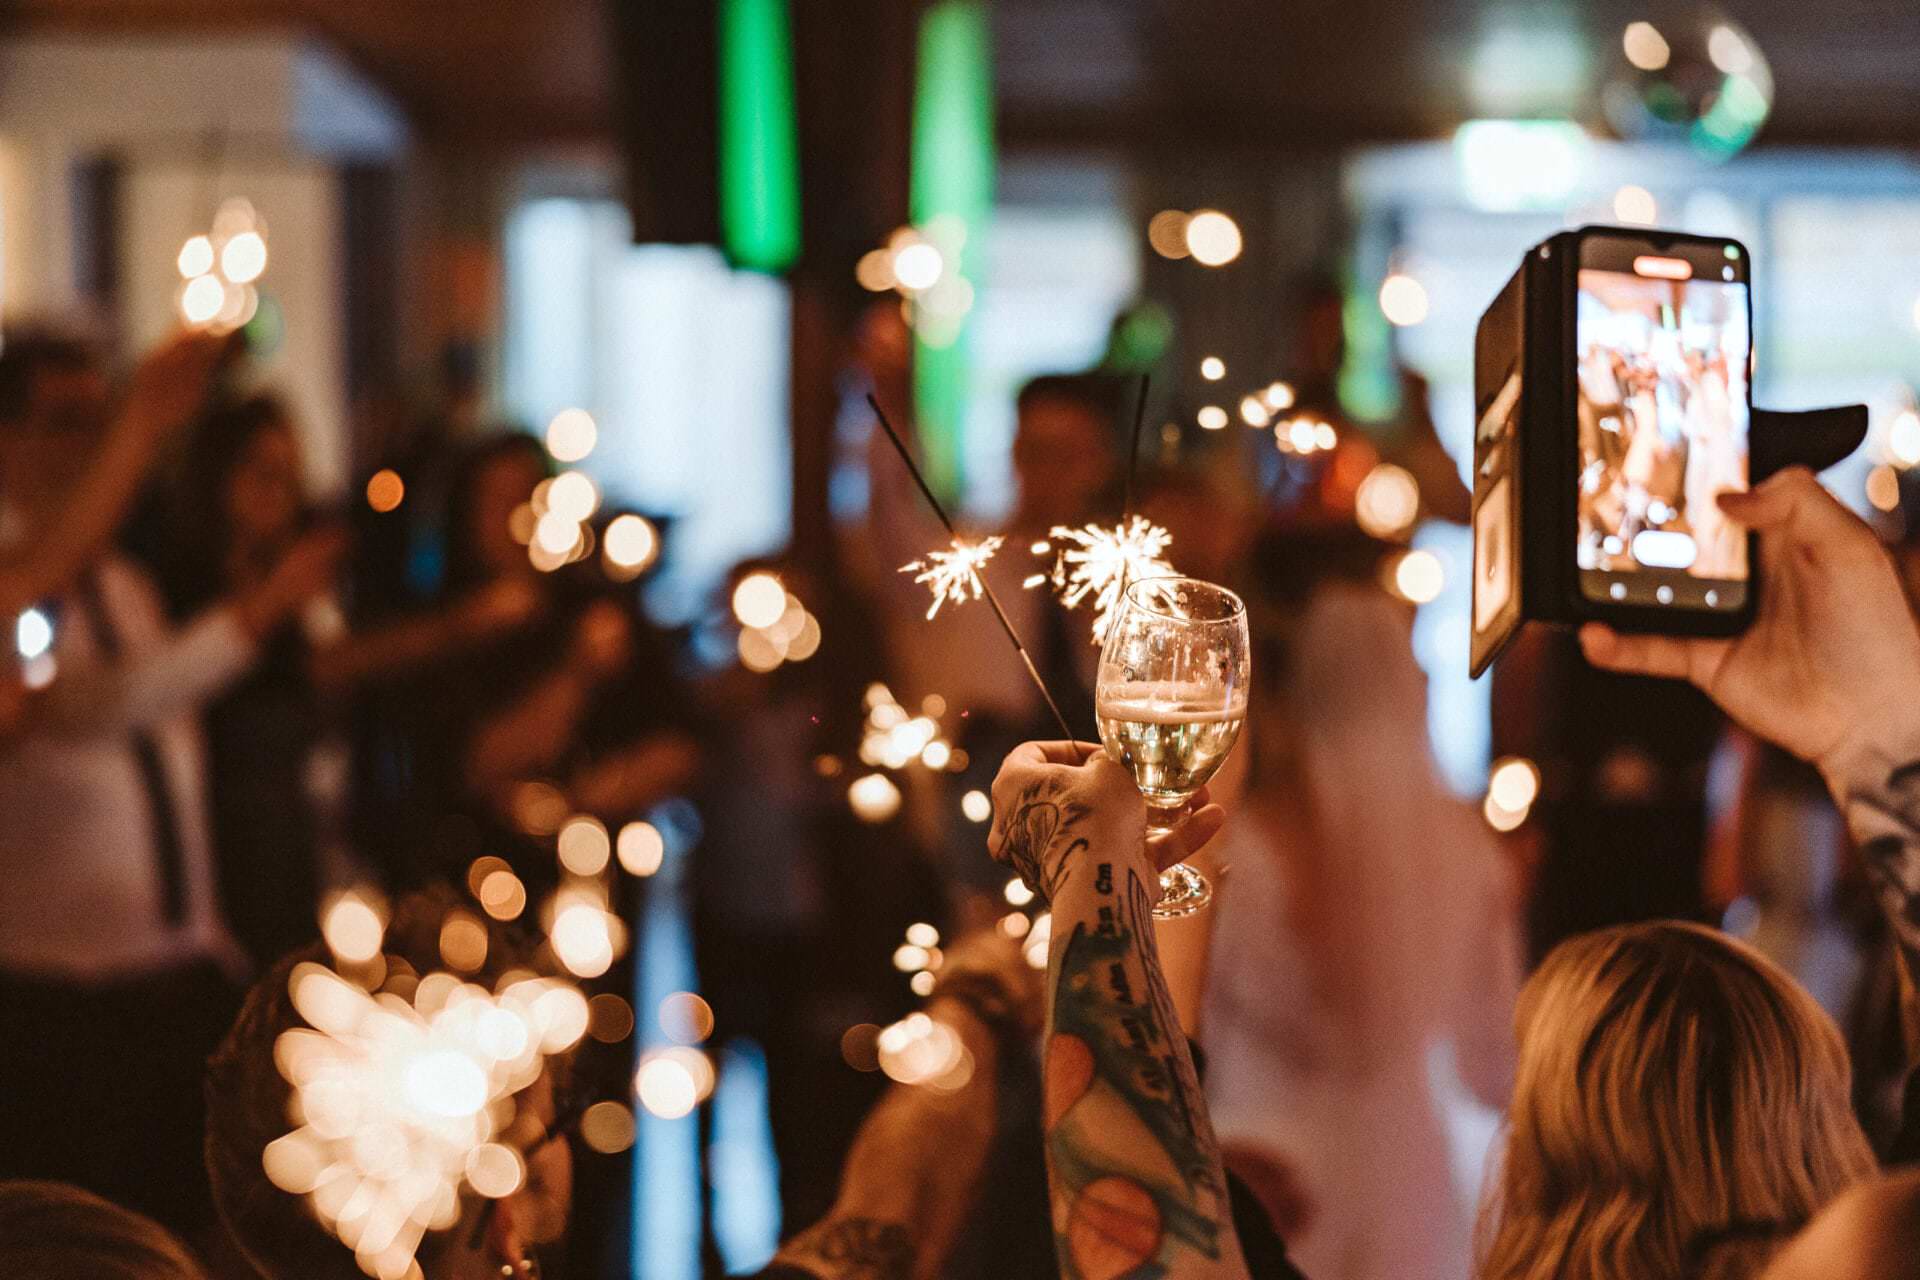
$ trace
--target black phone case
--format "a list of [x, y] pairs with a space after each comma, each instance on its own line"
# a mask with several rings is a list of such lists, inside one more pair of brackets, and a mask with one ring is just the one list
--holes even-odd
[[[1738, 245], [1738, 241], [1637, 228], [1586, 226], [1556, 235], [1527, 251], [1519, 267], [1485, 312], [1476, 331], [1473, 499], [1475, 542], [1470, 673], [1476, 677], [1490, 665], [1528, 619], [1567, 626], [1595, 620], [1624, 631], [1706, 636], [1739, 634], [1751, 623], [1763, 586], [1755, 538], [1748, 536], [1748, 592], [1739, 610], [1650, 607], [1589, 600], [1579, 589], [1576, 543], [1577, 436], [1574, 375], [1576, 295], [1580, 242], [1590, 235], [1619, 236], [1657, 244]], [[1749, 475], [1753, 485], [1785, 466], [1799, 464], [1821, 469], [1851, 453], [1866, 433], [1866, 408], [1857, 405], [1792, 414], [1753, 409], [1749, 384]], [[1482, 538], [1494, 533], [1510, 540], [1511, 596], [1483, 620]], [[1503, 523], [1489, 518], [1503, 478], [1512, 485], [1502, 502], [1511, 509]]]

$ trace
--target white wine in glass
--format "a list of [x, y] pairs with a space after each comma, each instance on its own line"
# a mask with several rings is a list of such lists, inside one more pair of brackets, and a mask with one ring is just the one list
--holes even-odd
[[[1101, 739], [1109, 756], [1131, 772], [1148, 806], [1149, 832], [1170, 830], [1229, 754], [1245, 721], [1250, 671], [1249, 638], [1244, 604], [1230, 591], [1196, 579], [1171, 577], [1141, 580], [1128, 587], [1104, 644], [1096, 687], [1096, 713]], [[1200, 910], [1211, 899], [1212, 887], [1197, 870], [1181, 862], [1162, 874], [1162, 896], [1153, 913], [1163, 917], [1185, 916]]]

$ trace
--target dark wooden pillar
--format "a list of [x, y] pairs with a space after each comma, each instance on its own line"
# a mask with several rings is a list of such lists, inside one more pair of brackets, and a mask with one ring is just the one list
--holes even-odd
[[791, 382], [794, 552], [806, 564], [825, 568], [832, 556], [828, 495], [839, 374], [848, 360], [850, 335], [868, 298], [853, 280], [857, 259], [907, 220], [909, 143], [919, 3], [900, 0], [794, 0], [793, 18], [803, 231], [802, 256], [791, 273], [792, 309]]

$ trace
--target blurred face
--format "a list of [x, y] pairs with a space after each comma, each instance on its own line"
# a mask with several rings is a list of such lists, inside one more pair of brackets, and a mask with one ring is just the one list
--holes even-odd
[[92, 366], [78, 369], [48, 368], [35, 375], [29, 408], [20, 420], [0, 429], [0, 480], [10, 500], [28, 508], [53, 504], [82, 473], [99, 445], [112, 411], [109, 385], [103, 372]]
[[238, 541], [255, 545], [276, 543], [291, 535], [297, 524], [304, 498], [299, 447], [289, 423], [275, 422], [254, 433], [230, 473], [223, 498], [227, 519]]
[[1020, 413], [1013, 453], [1021, 519], [1030, 525], [1071, 524], [1079, 522], [1114, 479], [1115, 462], [1105, 419], [1077, 401], [1043, 396], [1030, 400]]
[[481, 564], [493, 575], [498, 576], [530, 569], [526, 551], [513, 539], [510, 526], [513, 513], [519, 505], [528, 501], [544, 475], [532, 458], [517, 452], [499, 456], [482, 468], [474, 480], [473, 500], [469, 513], [470, 523], [464, 534]]

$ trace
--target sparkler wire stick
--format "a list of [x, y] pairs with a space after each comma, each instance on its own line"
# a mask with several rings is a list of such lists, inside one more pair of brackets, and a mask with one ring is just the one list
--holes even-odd
[[[990, 583], [976, 570], [975, 577], [1005, 634], [1022, 660], [1031, 679], [1057, 724], [1065, 741], [1072, 742], [1078, 740], [1040, 674], [1031, 656], [1002, 607]], [[961, 542], [961, 535], [928, 483], [874, 395], [870, 393], [866, 398], [877, 419], [931, 508], [954, 541]]]
[[[1140, 438], [1150, 384], [1150, 373], [1142, 372], [1140, 380], [1127, 469], [1125, 476], [1123, 494], [1123, 510], [1120, 527], [1123, 537], [1131, 525], [1133, 517], [1133, 493]], [[1116, 611], [1125, 605], [1130, 563], [1123, 560], [1119, 578], [1119, 588], [1115, 607]]]
[[1133, 496], [1135, 476], [1137, 469], [1140, 439], [1150, 384], [1150, 375], [1144, 372], [1140, 377], [1128, 464], [1124, 482], [1122, 528], [1129, 524], [1133, 513]]

